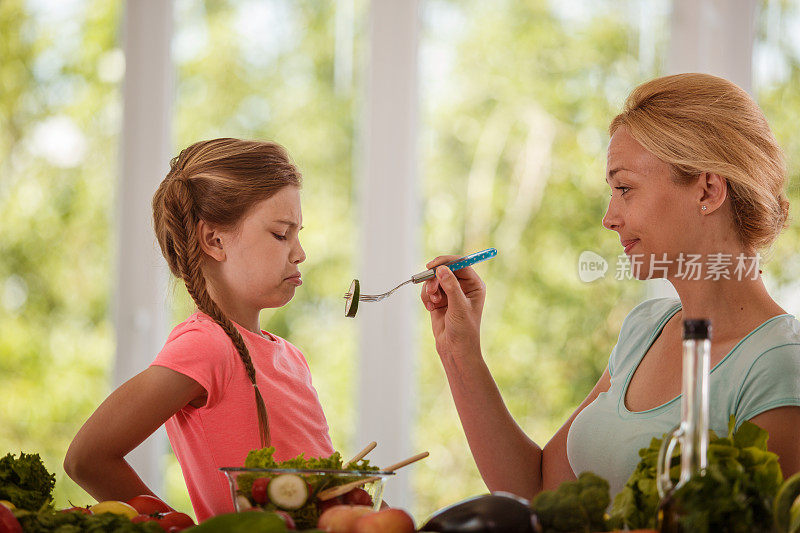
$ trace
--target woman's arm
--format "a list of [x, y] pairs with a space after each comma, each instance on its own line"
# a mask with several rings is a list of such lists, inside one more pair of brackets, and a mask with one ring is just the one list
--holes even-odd
[[[435, 279], [425, 283], [421, 297], [430, 314], [437, 349], [443, 364], [458, 413], [473, 456], [483, 479], [489, 489], [507, 491], [530, 499], [541, 490], [553, 488], [563, 481], [574, 478], [566, 453], [566, 437], [574, 417], [600, 393], [608, 389], [610, 383], [607, 370], [590, 394], [550, 441], [543, 450], [527, 436], [513, 419], [506, 406], [482, 356], [480, 345], [480, 321], [485, 295], [485, 286], [472, 268], [464, 268], [454, 273], [446, 268], [439, 268]], [[428, 263], [428, 269], [454, 260], [457, 256], [442, 256]]]
[[769, 450], [777, 454], [784, 479], [800, 470], [800, 428], [800, 407], [792, 406], [786, 406], [771, 409], [752, 418], [751, 422], [766, 430], [769, 434], [767, 445]]
[[71, 443], [66, 455], [64, 466], [66, 473], [87, 492], [99, 501], [116, 500], [126, 501], [137, 495], [147, 494], [155, 495], [123, 458], [142, 442], [176, 412], [189, 403], [199, 406], [204, 404], [206, 391], [199, 383], [181, 373], [159, 366], [152, 366], [132, 378], [117, 389], [102, 403], [81, 428]]

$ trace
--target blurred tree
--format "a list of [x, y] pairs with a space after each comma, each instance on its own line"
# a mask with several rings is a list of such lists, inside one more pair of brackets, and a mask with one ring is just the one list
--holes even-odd
[[[637, 2], [653, 11], [631, 12], [632, 2], [425, 0], [421, 49], [423, 250], [419, 259], [497, 246], [499, 258], [476, 267], [488, 285], [483, 342], [487, 360], [516, 419], [539, 442], [543, 444], [584, 397], [603, 370], [625, 314], [644, 296], [641, 283], [617, 279], [617, 236], [600, 227], [609, 192], [603, 178], [607, 124], [634, 85], [660, 73], [658, 64], [643, 57], [663, 57], [667, 0]], [[56, 505], [89, 503], [90, 498], [64, 475], [61, 464], [69, 442], [85, 419], [108, 393], [114, 345], [108, 302], [113, 278], [113, 212], [120, 110], [120, 83], [124, 68], [119, 35], [121, 3], [96, 1], [3, 0], [0, 4], [0, 372], [0, 452], [37, 451], [57, 476]], [[357, 215], [353, 174], [362, 78], [359, 61], [350, 78], [342, 75], [341, 53], [363, 57], [367, 2], [353, 0], [352, 47], [337, 48], [336, 11], [343, 3], [308, 0], [177, 0], [174, 52], [177, 69], [175, 151], [197, 140], [220, 136], [272, 139], [285, 145], [304, 173], [304, 287], [286, 308], [263, 313], [263, 327], [290, 339], [306, 352], [338, 449], [353, 450], [356, 325], [342, 316], [340, 294], [355, 270]], [[466, 446], [432, 343], [427, 315], [420, 306], [416, 446], [433, 454], [413, 469], [417, 519], [459, 499], [485, 491]], [[792, 179], [791, 198], [796, 204], [800, 146], [793, 133], [800, 102], [798, 51], [790, 24], [798, 24], [797, 2], [779, 1], [776, 33], [763, 26], [761, 36], [781, 63], [780, 76], [758, 85], [758, 96], [787, 155]], [[800, 237], [795, 223], [776, 246], [768, 280], [788, 298], [800, 273], [795, 244]], [[604, 279], [584, 284], [577, 276], [578, 257], [585, 249], [599, 254], [610, 264]], [[182, 510], [191, 511], [180, 470], [170, 458], [166, 499]], [[183, 287], [176, 285], [170, 294], [175, 324], [192, 311]]]
[[800, 312], [800, 257], [797, 253], [797, 244], [800, 240], [800, 225], [796, 224], [800, 193], [800, 138], [797, 134], [797, 122], [800, 115], [800, 41], [797, 37], [800, 29], [800, 2], [789, 0], [762, 1], [754, 69], [756, 79], [755, 90], [757, 99], [765, 113], [773, 131], [785, 154], [788, 172], [787, 193], [791, 204], [789, 225], [768, 256], [767, 281], [780, 297], [781, 301], [790, 312]]
[[65, 506], [68, 499], [84, 503], [88, 496], [65, 476], [61, 465], [68, 445], [81, 423], [109, 391], [109, 375], [113, 351], [113, 331], [107, 311], [111, 281], [110, 233], [117, 155], [121, 55], [117, 47], [118, 3], [98, 1], [54, 5], [11, 0], [0, 2], [0, 169], [0, 229], [0, 383], [0, 451], [40, 452], [48, 469], [57, 475], [56, 504]]

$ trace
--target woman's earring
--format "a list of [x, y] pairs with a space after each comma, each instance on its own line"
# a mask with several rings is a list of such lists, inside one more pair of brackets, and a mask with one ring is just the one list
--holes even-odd
[[701, 208], [702, 211], [706, 211], [707, 210], [707, 206], [706, 205], [702, 205]]

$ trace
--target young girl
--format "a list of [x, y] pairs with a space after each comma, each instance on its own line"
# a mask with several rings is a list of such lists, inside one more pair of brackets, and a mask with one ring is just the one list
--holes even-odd
[[155, 234], [172, 273], [183, 281], [198, 310], [173, 330], [152, 365], [112, 393], [81, 428], [68, 449], [64, 465], [67, 474], [98, 500], [127, 500], [139, 494], [153, 494], [123, 458], [165, 422], [170, 442], [180, 463], [198, 521], [233, 509], [229, 488], [220, 466], [242, 466], [248, 451], [270, 445], [276, 447], [275, 459], [282, 460], [304, 453], [308, 457], [328, 456], [333, 452], [328, 427], [303, 354], [286, 340], [259, 329], [259, 310], [288, 304], [302, 281], [299, 266], [306, 258], [298, 237], [302, 224], [299, 190], [302, 177], [282, 147], [272, 143], [222, 139], [194, 143], [171, 161], [171, 169], [152, 198]]

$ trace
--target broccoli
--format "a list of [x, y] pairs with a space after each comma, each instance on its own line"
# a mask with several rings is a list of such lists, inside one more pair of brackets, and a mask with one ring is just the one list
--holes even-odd
[[562, 483], [556, 491], [544, 491], [537, 495], [531, 503], [531, 507], [536, 514], [543, 533], [590, 532], [607, 531], [604, 514], [610, 502], [609, 485], [607, 481], [590, 472], [583, 472], [576, 481]]
[[39, 510], [44, 504], [52, 499], [52, 493], [55, 483], [55, 476], [47, 471], [38, 454], [28, 454], [21, 452], [18, 460], [13, 454], [9, 453], [0, 460], [0, 499], [9, 501], [20, 509], [35, 511]]

